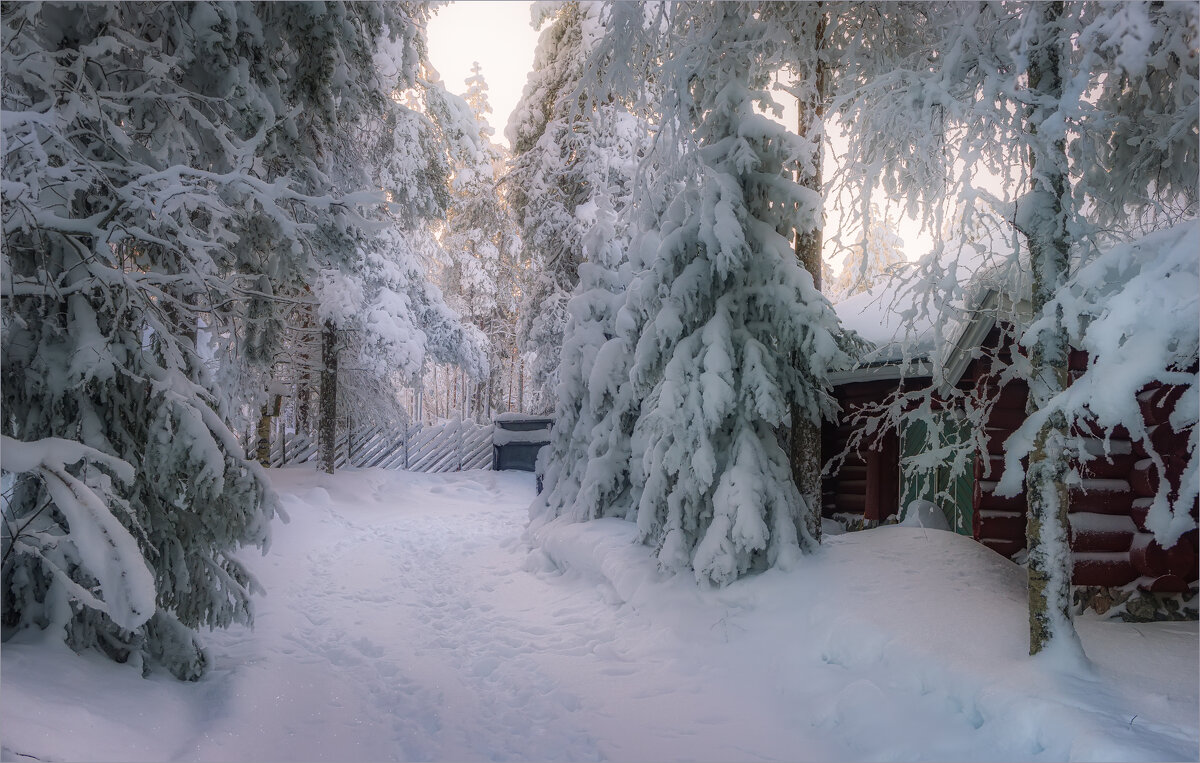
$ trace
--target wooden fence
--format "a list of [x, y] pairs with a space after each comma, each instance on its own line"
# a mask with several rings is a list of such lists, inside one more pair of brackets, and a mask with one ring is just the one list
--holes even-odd
[[[427, 472], [443, 472], [492, 468], [492, 424], [482, 425], [454, 419], [440, 425], [424, 426], [416, 424], [405, 427], [373, 427], [340, 435], [336, 449], [335, 467], [375, 467]], [[298, 433], [276, 439], [272, 446], [271, 466], [309, 462], [317, 460], [318, 444], [303, 434]]]

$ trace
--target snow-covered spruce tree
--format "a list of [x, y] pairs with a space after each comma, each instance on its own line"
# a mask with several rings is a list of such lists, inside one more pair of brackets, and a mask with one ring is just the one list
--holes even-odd
[[[251, 404], [283, 374], [294, 376], [297, 424], [306, 430], [314, 423], [312, 396], [325, 365], [320, 347], [327, 345], [331, 364], [346, 340], [329, 305], [344, 305], [348, 293], [327, 288], [344, 280], [336, 275], [356, 273], [379, 225], [369, 223], [363, 231], [364, 217], [379, 220], [379, 194], [394, 160], [388, 141], [395, 139], [403, 146], [423, 140], [421, 130], [393, 106], [392, 91], [414, 85], [424, 45], [423, 33], [429, 9], [421, 5], [390, 2], [369, 4], [271, 3], [254, 7], [268, 33], [258, 47], [265, 67], [272, 75], [271, 104], [280, 113], [263, 122], [259, 164], [269, 178], [288, 177], [290, 184], [326, 198], [326, 203], [299, 216], [300, 225], [279, 231], [263, 224], [260, 210], [245, 210], [241, 269], [259, 276], [255, 289], [246, 295], [251, 307], [240, 346], [253, 365], [245, 395]], [[403, 184], [407, 192], [395, 200], [417, 215], [428, 210], [428, 181]], [[425, 165], [410, 167], [404, 181], [442, 175], [435, 151]], [[351, 205], [340, 194], [373, 189], [371, 206]], [[327, 397], [336, 404], [336, 374], [325, 374]], [[360, 304], [350, 310], [357, 319], [369, 312]], [[397, 152], [404, 157], [418, 152], [414, 149]], [[336, 433], [326, 426], [327, 440]], [[324, 421], [335, 425], [333, 414]], [[328, 342], [320, 336], [328, 329]]]
[[[271, 55], [290, 74], [281, 84], [281, 97], [290, 109], [273, 135], [272, 158], [288, 167], [292, 183], [304, 192], [342, 194], [376, 188], [370, 163], [363, 161], [361, 137], [374, 120], [383, 120], [394, 101], [390, 97], [393, 85], [412, 85], [417, 74], [419, 33], [426, 10], [394, 3], [364, 4], [334, 3], [323, 4], [281, 3], [263, 6], [264, 22], [275, 34]], [[318, 438], [322, 468], [331, 473], [334, 467], [337, 420], [338, 358], [347, 321], [361, 314], [361, 285], [357, 277], [368, 234], [361, 227], [362, 216], [354, 205], [341, 205], [319, 210], [303, 221], [311, 228], [299, 273], [304, 287], [316, 299], [315, 321], [320, 330], [320, 381]], [[385, 81], [375, 62], [385, 38], [399, 42], [392, 82]]]
[[756, 105], [773, 105], [766, 91], [778, 51], [777, 40], [751, 5], [680, 3], [665, 11], [670, 43], [662, 52], [663, 118], [691, 128], [686, 156], [694, 177], [664, 212], [659, 251], [641, 278], [638, 294], [649, 314], [637, 347], [630, 380], [647, 392], [634, 433], [635, 481], [642, 482], [636, 517], [642, 539], [656, 548], [660, 563], [668, 569], [692, 569], [697, 579], [723, 585], [749, 571], [787, 563], [817, 541], [810, 529], [821, 508], [803, 499], [793, 483], [787, 453], [780, 447], [778, 429], [788, 423], [790, 400], [797, 400], [812, 421], [833, 412], [825, 377], [831, 365], [846, 360], [837, 342], [838, 319], [796, 257], [788, 236], [795, 229], [811, 229], [821, 209], [820, 195], [794, 181], [791, 169], [811, 159], [814, 147], [756, 111]]
[[598, 199], [576, 209], [583, 223], [591, 225], [584, 241], [586, 261], [579, 265], [580, 282], [567, 306], [570, 318], [565, 329], [557, 377], [555, 420], [550, 443], [538, 458], [544, 488], [530, 509], [535, 522], [565, 515], [576, 521], [591, 519], [624, 509], [618, 502], [602, 506], [596, 497], [579, 495], [587, 471], [616, 455], [618, 462], [609, 464], [608, 469], [628, 471], [628, 447], [611, 454], [599, 441], [606, 432], [600, 423], [612, 410], [625, 365], [602, 349], [616, 334], [616, 315], [625, 298], [623, 292], [629, 276], [624, 247], [628, 245], [617, 232], [617, 216], [608, 196], [601, 193]]
[[[429, 276], [436, 261], [445, 259], [444, 241], [439, 245], [437, 232], [453, 203], [452, 166], [459, 149], [448, 137], [443, 117], [446, 104], [454, 102], [462, 113], [462, 101], [446, 93], [441, 83], [419, 78], [416, 84], [425, 104], [423, 112], [391, 101], [380, 124], [383, 129], [375, 140], [364, 141], [364, 159], [373, 170], [371, 180], [392, 199], [373, 216], [385, 226], [369, 236], [356, 277], [361, 281], [366, 310], [347, 323], [359, 329], [355, 363], [367, 379], [391, 379], [411, 385], [427, 361], [455, 364], [474, 380], [488, 375], [487, 341], [477, 327], [463, 320], [463, 310], [455, 310]], [[357, 406], [356, 421], [371, 421], [373, 403], [364, 396], [365, 407]], [[398, 386], [390, 396], [398, 399]]]
[[[447, 143], [429, 105], [446, 95], [440, 84], [420, 78], [428, 6], [402, 3], [337, 4], [276, 4], [264, 7], [283, 39], [296, 41], [279, 47], [280, 62], [296, 71], [286, 82], [285, 99], [295, 105], [273, 143], [280, 157], [297, 159], [292, 181], [310, 193], [331, 193], [338, 202], [316, 210], [304, 220], [310, 233], [304, 237], [299, 279], [312, 304], [312, 323], [300, 341], [320, 343], [309, 351], [321, 380], [319, 436], [323, 469], [333, 470], [339, 421], [373, 422], [400, 412], [394, 398], [419, 372], [427, 353], [463, 364], [474, 376], [487, 372], [481, 336], [460, 321], [425, 275], [437, 250], [432, 224], [444, 217], [449, 200]], [[311, 56], [303, 44], [323, 40], [319, 55]], [[392, 97], [404, 91], [417, 92], [417, 100]]]
[[586, 232], [574, 212], [595, 193], [580, 162], [592, 138], [588, 105], [579, 90], [586, 55], [598, 35], [599, 3], [572, 1], [553, 7], [535, 6], [535, 25], [544, 26], [522, 96], [505, 131], [514, 152], [513, 164], [505, 179], [510, 201], [518, 221], [525, 254], [533, 263], [534, 279], [522, 296], [519, 318], [519, 337], [523, 351], [537, 354], [530, 372], [534, 412], [548, 413], [554, 409], [555, 373], [568, 317], [566, 304], [578, 280], [578, 267], [583, 258], [582, 239]]
[[[230, 101], [221, 96], [232, 81], [253, 95], [257, 84], [238, 62], [253, 60], [263, 32], [245, 7], [199, 4], [7, 4], [2, 12], [5, 55], [3, 102], [4, 219], [3, 362], [4, 434], [44, 454], [17, 465], [4, 458], [16, 481], [4, 505], [3, 616], [5, 628], [58, 627], [73, 648], [97, 647], [117, 660], [156, 659], [181, 678], [197, 678], [209, 661], [193, 629], [250, 621], [253, 580], [233, 554], [243, 545], [265, 546], [274, 505], [259, 467], [247, 462], [231, 429], [227, 395], [213, 381], [197, 347], [200, 320], [212, 333], [228, 327], [235, 296], [228, 281], [236, 235], [229, 223], [241, 208], [258, 205], [288, 222], [280, 210], [291, 194], [252, 175], [258, 113], [237, 111], [255, 98]], [[119, 540], [113, 517], [136, 544], [140, 561]], [[151, 571], [150, 608], [140, 593], [143, 564]], [[87, 497], [85, 487], [108, 499], [105, 504]], [[137, 596], [122, 595], [121, 585], [132, 586]]]
[[579, 281], [567, 306], [569, 315], [556, 374], [558, 381], [551, 442], [542, 454], [544, 490], [530, 509], [532, 517], [549, 519], [562, 514], [580, 520], [612, 515], [624, 516], [630, 507], [610, 490], [627, 481], [629, 453], [628, 440], [633, 421], [614, 410], [622, 385], [628, 384], [628, 369], [636, 339], [618, 338], [617, 319], [632, 272], [626, 256], [630, 243], [634, 181], [640, 156], [645, 153], [648, 131], [643, 123], [614, 100], [592, 110], [588, 132], [591, 140], [582, 146], [577, 165], [593, 197], [575, 209], [579, 224], [587, 230], [583, 238], [584, 260], [578, 267]]

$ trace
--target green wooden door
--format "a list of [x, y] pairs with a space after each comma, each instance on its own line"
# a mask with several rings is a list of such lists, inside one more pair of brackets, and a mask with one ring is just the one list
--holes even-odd
[[[902, 422], [901, 445], [901, 506], [906, 510], [910, 502], [917, 499], [924, 499], [940, 507], [948, 524], [958, 534], [972, 535], [974, 471], [972, 456], [962, 451], [969, 441], [968, 423], [951, 413], [938, 411], [933, 413], [933, 428], [929, 420], [916, 414], [910, 415]], [[961, 466], [955, 466], [956, 457], [963, 462]]]

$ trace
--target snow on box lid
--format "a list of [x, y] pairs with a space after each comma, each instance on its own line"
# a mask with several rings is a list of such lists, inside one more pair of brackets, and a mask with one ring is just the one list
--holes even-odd
[[549, 442], [551, 429], [554, 422], [552, 417], [515, 413], [500, 413], [495, 419], [495, 426], [493, 432], [493, 445], [504, 445], [512, 443], [529, 443], [544, 444]]

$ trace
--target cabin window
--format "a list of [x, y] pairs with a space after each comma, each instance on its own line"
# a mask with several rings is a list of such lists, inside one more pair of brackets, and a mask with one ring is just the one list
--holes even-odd
[[972, 536], [974, 473], [974, 455], [969, 436], [969, 424], [955, 411], [923, 409], [909, 413], [901, 423], [901, 507], [905, 512], [913, 500], [925, 500], [940, 508], [950, 529], [960, 534]]

